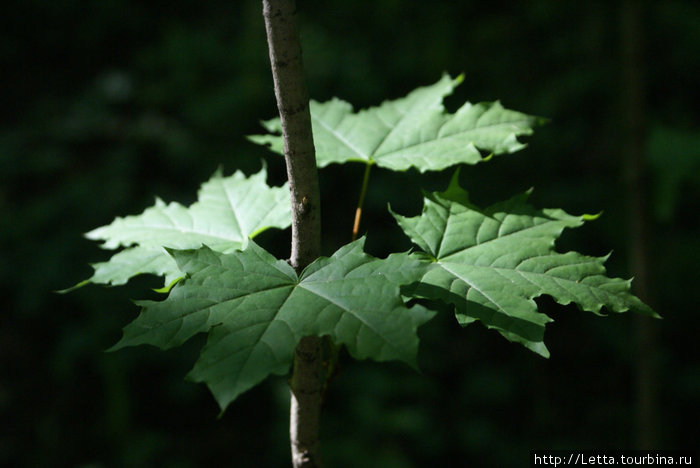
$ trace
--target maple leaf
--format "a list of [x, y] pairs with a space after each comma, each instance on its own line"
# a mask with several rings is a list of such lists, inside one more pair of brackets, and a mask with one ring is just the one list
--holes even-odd
[[463, 326], [477, 320], [496, 330], [509, 340], [520, 343], [545, 357], [549, 354], [543, 342], [545, 324], [552, 319], [537, 310], [537, 305], [533, 299], [541, 295], [548, 295], [561, 304], [576, 303], [580, 309], [600, 314], [602, 306], [613, 312], [635, 311], [654, 316], [653, 311], [630, 292], [630, 280], [605, 277], [604, 257], [590, 257], [575, 252], [557, 253], [554, 248], [555, 241], [565, 228], [576, 228], [595, 215], [572, 216], [559, 209], [538, 210], [526, 203], [528, 193], [518, 195], [507, 201], [481, 209], [469, 203], [467, 192], [458, 185], [456, 173], [446, 192], [426, 194], [421, 216], [410, 218], [392, 213], [403, 230], [423, 252], [416, 255], [431, 267], [411, 292], [414, 296], [439, 300], [456, 305], [457, 319]]
[[[462, 75], [454, 79], [445, 74], [436, 84], [416, 89], [405, 97], [355, 113], [350, 104], [336, 98], [324, 103], [311, 101], [310, 108], [317, 161], [319, 168], [333, 163], [360, 162], [399, 171], [415, 167], [421, 172], [436, 171], [461, 163], [474, 164], [484, 159], [481, 152], [492, 154], [512, 153], [524, 147], [517, 137], [532, 134], [532, 127], [542, 123], [544, 119], [506, 109], [498, 102], [472, 104], [467, 102], [454, 114], [447, 113], [442, 104], [444, 97], [450, 94], [463, 80]], [[283, 150], [280, 119], [276, 118], [263, 122], [263, 126], [273, 134], [249, 136], [250, 141], [267, 145], [281, 155]]]
[[318, 258], [299, 275], [285, 262], [277, 259], [251, 240], [244, 251], [223, 254], [204, 247], [197, 250], [170, 250], [171, 254], [186, 277], [173, 288], [166, 300], [160, 302], [144, 301], [138, 304], [144, 307], [138, 318], [124, 328], [124, 337], [113, 349], [148, 343], [165, 349], [178, 346], [197, 333], [209, 332], [208, 340], [188, 378], [206, 383], [223, 409], [241, 393], [257, 384], [271, 374], [284, 374], [288, 372], [296, 345], [303, 336], [329, 336], [336, 344], [344, 344], [352, 356], [358, 359], [371, 358], [379, 361], [400, 360], [414, 366], [418, 346], [417, 327], [429, 320], [434, 313], [419, 305], [407, 307], [401, 299], [399, 284], [417, 280], [424, 271], [423, 265], [406, 254], [394, 254], [385, 259], [375, 258], [363, 253], [364, 238], [340, 248], [331, 258]]
[[287, 183], [281, 187], [269, 187], [266, 183], [266, 168], [247, 178], [240, 170], [228, 177], [223, 177], [218, 170], [198, 191], [198, 201], [187, 207], [175, 202], [168, 204], [157, 198], [155, 204], [139, 215], [116, 218], [111, 224], [96, 229], [86, 234], [88, 239], [104, 241], [102, 247], [108, 249], [127, 248], [113, 255], [109, 261], [93, 264], [94, 272], [92, 277], [78, 284], [74, 288], [90, 283], [119, 285], [140, 274], [152, 274], [165, 277], [166, 287], [182, 274], [172, 258], [164, 248], [193, 249], [205, 245], [219, 252], [231, 252], [244, 246], [248, 239], [271, 227], [283, 229], [292, 224]]

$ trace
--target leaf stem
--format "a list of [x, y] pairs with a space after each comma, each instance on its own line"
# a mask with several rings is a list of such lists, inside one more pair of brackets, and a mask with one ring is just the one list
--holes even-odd
[[364, 200], [368, 185], [369, 177], [371, 168], [373, 164], [370, 162], [368, 162], [365, 168], [361, 190], [359, 199], [355, 214], [352, 235], [352, 241], [356, 241], [358, 234]]

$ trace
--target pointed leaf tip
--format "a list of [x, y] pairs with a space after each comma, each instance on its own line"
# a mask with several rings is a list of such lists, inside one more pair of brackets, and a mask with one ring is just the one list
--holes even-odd
[[597, 220], [603, 213], [603, 211], [601, 211], [595, 214], [584, 214], [582, 215], [582, 219], [585, 221], [590, 221]]
[[185, 275], [177, 277], [168, 284], [165, 286], [161, 288], [157, 288], [153, 289], [154, 292], [162, 294], [166, 294], [170, 292], [174, 286], [182, 280], [186, 278], [186, 276]]
[[55, 290], [54, 293], [59, 294], [66, 294], [76, 290], [92, 282], [88, 279], [80, 282], [71, 287], [59, 290]]

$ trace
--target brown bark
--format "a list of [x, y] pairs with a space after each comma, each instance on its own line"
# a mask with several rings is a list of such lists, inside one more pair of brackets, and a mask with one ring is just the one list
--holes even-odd
[[284, 143], [284, 152], [290, 189], [292, 209], [292, 247], [290, 263], [298, 272], [320, 255], [320, 200], [317, 171], [312, 133], [308, 94], [305, 85], [299, 37], [296, 22], [296, 8], [293, 0], [263, 0], [263, 13], [265, 20], [275, 92], [281, 120]]
[[[276, 98], [281, 120], [285, 158], [289, 183], [292, 213], [292, 239], [290, 263], [298, 273], [320, 255], [320, 199], [308, 97], [304, 79], [301, 48], [296, 20], [296, 7], [293, 0], [263, 0], [263, 10]], [[297, 468], [319, 467], [319, 440], [318, 435], [323, 377], [320, 352], [322, 341], [319, 337], [304, 337], [296, 347], [293, 371], [290, 381], [291, 393], [290, 432], [293, 465]]]

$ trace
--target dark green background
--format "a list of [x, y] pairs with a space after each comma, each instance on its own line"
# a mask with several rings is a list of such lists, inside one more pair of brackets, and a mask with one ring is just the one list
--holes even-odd
[[[477, 325], [462, 330], [445, 314], [421, 329], [420, 375], [403, 365], [342, 360], [340, 374], [328, 393], [322, 424], [323, 454], [330, 467], [527, 466], [530, 449], [579, 448], [633, 448], [646, 437], [644, 448], [692, 448], [698, 439], [700, 372], [697, 346], [700, 171], [700, 3], [691, 1], [637, 2], [641, 28], [629, 40], [641, 48], [640, 67], [631, 70], [623, 48], [625, 9], [622, 2], [498, 1], [487, 2], [368, 0], [329, 2], [298, 0], [309, 92], [318, 101], [338, 96], [360, 108], [402, 96], [415, 87], [436, 82], [443, 72], [467, 74], [464, 83], [446, 105], [453, 110], [462, 102], [500, 99], [507, 107], [553, 119], [535, 133], [527, 150], [462, 170], [460, 178], [476, 203], [487, 204], [534, 186], [533, 202], [542, 207], [561, 207], [572, 213], [605, 212], [599, 220], [564, 236], [558, 246], [600, 256], [614, 250], [609, 265], [610, 275], [632, 277], [631, 259], [642, 254], [650, 268], [649, 288], [640, 292], [665, 318], [651, 323], [653, 343], [640, 349], [635, 337], [640, 320], [630, 314], [601, 318], [542, 299], [537, 302], [556, 320], [546, 331], [552, 358], [545, 360]], [[53, 293], [91, 275], [88, 262], [105, 260], [109, 255], [80, 235], [121, 215], [140, 213], [158, 195], [167, 201], [192, 202], [198, 186], [222, 164], [226, 175], [239, 168], [251, 174], [266, 160], [274, 184], [284, 182], [283, 160], [245, 141], [245, 135], [261, 131], [258, 121], [276, 115], [260, 1], [150, 1], [10, 0], [0, 6], [0, 309], [0, 423], [0, 466], [133, 467], [288, 466], [287, 390], [284, 378], [272, 378], [234, 402], [220, 420], [216, 404], [204, 386], [183, 381], [204, 338], [167, 352], [144, 347], [103, 354], [138, 311], [128, 300], [150, 297], [158, 279], [139, 278], [123, 288], [87, 287], [65, 296]], [[368, 249], [376, 255], [410, 247], [386, 211], [386, 203], [407, 216], [420, 212], [420, 188], [443, 189], [452, 173], [423, 175], [373, 171], [363, 227], [369, 233]], [[332, 166], [321, 171], [326, 254], [348, 241], [363, 168], [359, 165]], [[636, 148], [644, 163], [643, 196], [649, 200], [642, 219], [650, 231], [646, 252], [633, 249], [630, 215], [634, 201], [626, 187], [624, 155]], [[640, 358], [654, 389], [652, 430], [639, 430], [636, 400]], [[642, 99], [633, 105], [641, 127], [628, 133], [624, 123], [630, 107], [625, 92], [642, 82]], [[268, 232], [258, 239], [282, 258], [288, 253], [289, 234]]]

